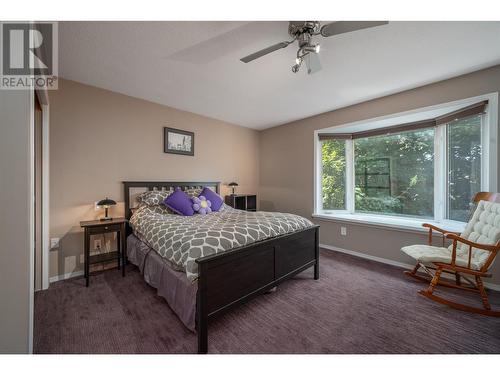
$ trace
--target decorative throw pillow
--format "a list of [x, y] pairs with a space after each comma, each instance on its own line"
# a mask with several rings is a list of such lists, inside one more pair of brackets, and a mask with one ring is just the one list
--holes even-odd
[[199, 196], [202, 190], [201, 188], [188, 188], [184, 190], [185, 193], [189, 195], [190, 198]]
[[187, 216], [191, 216], [195, 213], [192, 206], [192, 202], [189, 196], [178, 187], [174, 192], [167, 197], [164, 201], [165, 206], [166, 206], [176, 213], [180, 215]]
[[169, 190], [163, 191], [156, 190], [152, 191], [147, 191], [143, 193], [141, 193], [137, 198], [138, 203], [143, 203], [149, 206], [152, 206], [161, 204], [173, 191], [174, 190]]
[[219, 211], [223, 203], [223, 201], [222, 197], [208, 187], [206, 187], [200, 192], [199, 196], [203, 196], [208, 200], [211, 202], [211, 210], [214, 211]]
[[201, 195], [201, 196], [197, 197], [193, 197], [191, 198], [193, 202], [193, 210], [198, 213], [204, 215], [212, 212], [211, 207], [211, 202]]

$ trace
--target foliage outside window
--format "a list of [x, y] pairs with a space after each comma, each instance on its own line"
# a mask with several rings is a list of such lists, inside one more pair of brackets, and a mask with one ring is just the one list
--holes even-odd
[[429, 217], [433, 217], [434, 189], [434, 173], [433, 169], [434, 155], [434, 128], [429, 129], [386, 136], [378, 136], [358, 139], [354, 140], [354, 149], [356, 178], [355, 191], [355, 211], [386, 214]]
[[345, 169], [346, 167], [345, 141], [341, 140], [328, 140], [322, 142], [322, 166], [323, 208], [330, 210], [342, 210], [346, 208], [346, 195], [345, 197], [346, 173]]
[[[482, 115], [476, 115], [439, 126], [387, 135], [379, 135], [353, 139], [330, 139], [321, 141], [322, 161], [321, 169], [322, 209], [326, 211], [331, 210], [347, 210], [349, 205], [347, 201], [346, 181], [349, 177], [354, 179], [351, 208], [353, 212], [425, 218], [435, 218], [434, 200], [437, 193], [435, 182], [435, 162], [446, 166], [442, 183], [445, 187], [446, 199], [446, 208], [443, 219], [467, 221], [471, 198], [481, 188], [481, 123]], [[446, 149], [445, 154], [440, 156], [440, 160], [436, 160], [435, 147]], [[352, 177], [346, 175], [347, 163], [352, 156]], [[352, 142], [353, 156], [346, 155], [346, 142]], [[443, 129], [445, 136], [439, 137], [439, 143], [435, 141], [439, 129]]]
[[474, 194], [481, 190], [481, 156], [482, 152], [481, 141], [481, 119], [479, 115], [474, 117], [463, 119], [456, 122], [447, 128], [448, 158], [448, 192], [447, 217], [452, 220], [463, 221], [467, 221], [470, 208], [469, 205]]

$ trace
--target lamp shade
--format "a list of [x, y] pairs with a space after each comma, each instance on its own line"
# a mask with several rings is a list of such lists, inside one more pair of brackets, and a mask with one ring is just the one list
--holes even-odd
[[109, 206], [116, 205], [116, 202], [113, 200], [106, 197], [105, 199], [101, 200], [96, 204], [99, 206]]
[[235, 182], [232, 182], [227, 185], [231, 187], [237, 186], [239, 185]]

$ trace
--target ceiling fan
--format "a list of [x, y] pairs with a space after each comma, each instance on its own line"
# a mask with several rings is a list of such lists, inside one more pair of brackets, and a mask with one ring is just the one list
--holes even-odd
[[334, 22], [322, 25], [317, 21], [289, 21], [288, 32], [292, 40], [278, 43], [251, 54], [240, 59], [242, 62], [247, 63], [280, 49], [284, 48], [296, 41], [298, 41], [299, 48], [297, 52], [295, 63], [292, 67], [292, 72], [297, 73], [300, 69], [301, 65], [305, 62], [308, 74], [312, 74], [322, 69], [318, 55], [320, 51], [320, 44], [313, 44], [313, 37], [317, 35], [327, 37], [368, 28], [386, 25], [388, 21], [342, 21]]

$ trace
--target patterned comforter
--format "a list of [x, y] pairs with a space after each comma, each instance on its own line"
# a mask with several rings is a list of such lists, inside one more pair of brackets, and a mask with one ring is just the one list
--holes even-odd
[[130, 220], [134, 232], [147, 242], [160, 255], [179, 268], [185, 271], [189, 280], [195, 281], [198, 275], [197, 263], [194, 261], [198, 258], [225, 251], [277, 236], [300, 230], [312, 226], [312, 222], [300, 216], [285, 213], [263, 212], [250, 212], [234, 209], [224, 204], [220, 211], [205, 215], [184, 216], [168, 213], [166, 207], [160, 205], [152, 206], [142, 205], [135, 211]]

